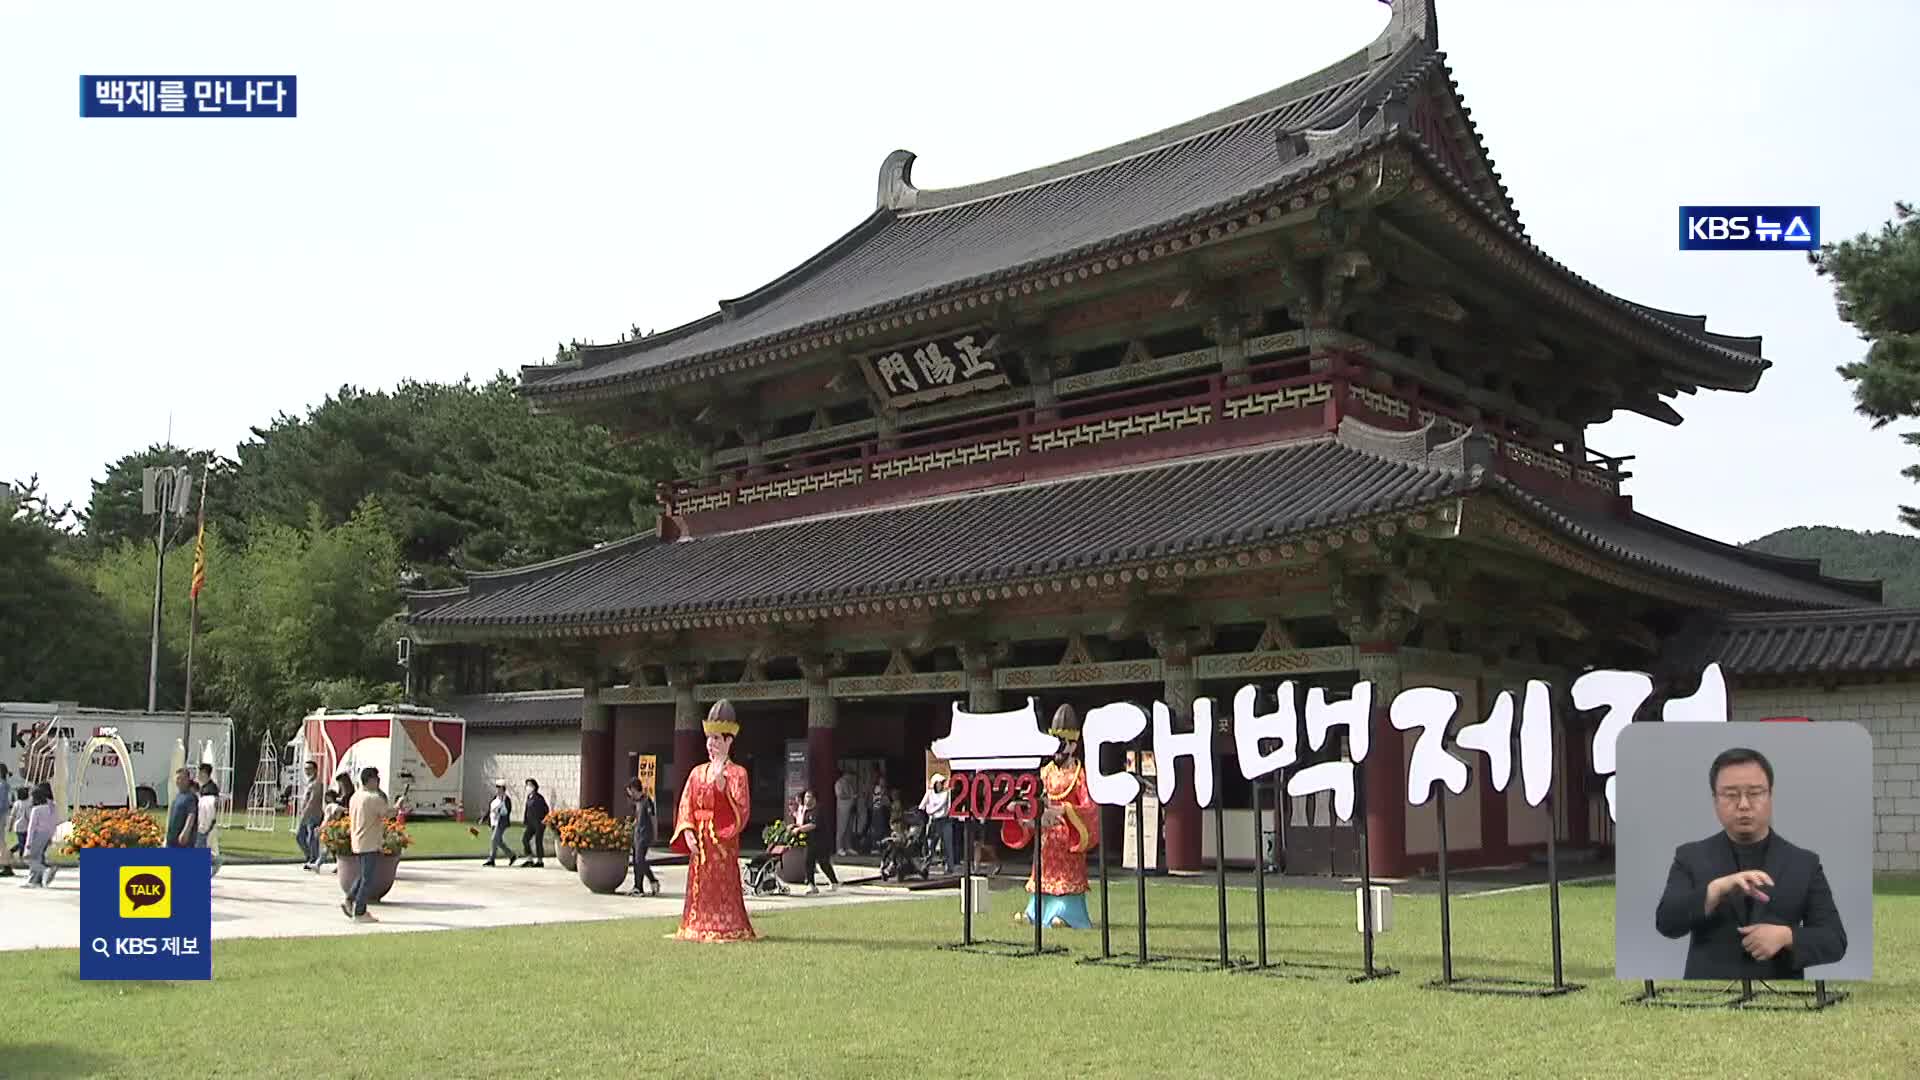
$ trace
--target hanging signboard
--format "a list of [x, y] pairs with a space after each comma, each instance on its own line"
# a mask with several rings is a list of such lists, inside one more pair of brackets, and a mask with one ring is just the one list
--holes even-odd
[[[1160, 805], [1154, 785], [1146, 782], [1155, 779], [1155, 767], [1152, 753], [1131, 753], [1127, 755], [1127, 769], [1143, 777], [1142, 797], [1135, 803], [1127, 804], [1124, 839], [1122, 846], [1122, 867], [1128, 869], [1158, 869], [1160, 865], [1158, 846], [1160, 827]], [[1144, 867], [1137, 865], [1136, 851], [1144, 851]], [[1138, 840], [1144, 832], [1144, 844]]]
[[790, 800], [798, 796], [808, 788], [808, 748], [805, 740], [788, 740], [786, 744], [785, 757], [785, 784], [784, 797]]
[[972, 330], [910, 344], [862, 358], [861, 369], [868, 382], [889, 408], [902, 408], [1007, 386], [1011, 383], [997, 359], [987, 355], [994, 339], [986, 330]]
[[657, 798], [657, 789], [658, 759], [656, 755], [643, 755], [637, 755], [636, 770], [636, 777], [644, 793], [650, 798]]

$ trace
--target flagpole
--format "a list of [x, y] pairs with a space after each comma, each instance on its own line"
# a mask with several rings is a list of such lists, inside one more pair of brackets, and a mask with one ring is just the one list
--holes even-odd
[[192, 761], [191, 736], [191, 723], [193, 695], [194, 648], [198, 630], [198, 596], [204, 583], [205, 571], [205, 550], [204, 539], [206, 488], [210, 453], [203, 461], [193, 573], [190, 588], [190, 630], [187, 648], [183, 716], [183, 746], [186, 756], [186, 765], [190, 768], [198, 764]]

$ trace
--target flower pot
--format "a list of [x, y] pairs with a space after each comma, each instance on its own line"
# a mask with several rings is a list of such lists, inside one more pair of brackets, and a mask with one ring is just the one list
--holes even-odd
[[577, 871], [577, 852], [575, 848], [565, 844], [559, 844], [556, 848], [556, 855], [563, 868], [570, 872]]
[[624, 852], [582, 850], [574, 852], [577, 862], [577, 872], [581, 881], [591, 891], [598, 894], [610, 894], [615, 892], [626, 879], [630, 864], [630, 856]]
[[782, 854], [778, 872], [779, 879], [788, 884], [802, 884], [807, 881], [809, 865], [808, 858], [808, 849], [804, 846], [790, 846]]
[[[369, 903], [378, 902], [388, 894], [394, 885], [401, 856], [397, 854], [382, 854], [376, 858], [373, 877], [366, 896]], [[350, 895], [360, 874], [360, 860], [358, 856], [349, 854], [336, 857], [339, 861], [339, 871], [337, 878], [344, 895]]]

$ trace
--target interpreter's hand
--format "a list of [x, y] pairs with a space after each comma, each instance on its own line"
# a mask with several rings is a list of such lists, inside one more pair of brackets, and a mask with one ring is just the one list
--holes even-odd
[[1755, 924], [1738, 928], [1742, 938], [1742, 946], [1750, 956], [1759, 961], [1769, 961], [1778, 953], [1790, 947], [1793, 941], [1792, 927], [1776, 924]]
[[1764, 903], [1768, 901], [1768, 895], [1763, 889], [1774, 887], [1774, 881], [1766, 872], [1758, 870], [1746, 870], [1723, 876], [1710, 883], [1709, 890], [1722, 900], [1735, 895], [1743, 894]]

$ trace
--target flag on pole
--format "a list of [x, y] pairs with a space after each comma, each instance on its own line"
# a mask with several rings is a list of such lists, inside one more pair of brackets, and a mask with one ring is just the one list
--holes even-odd
[[198, 511], [198, 521], [194, 561], [190, 589], [190, 598], [196, 602], [204, 586], [206, 577], [205, 527], [206, 476], [203, 466], [203, 473]]
[[206, 571], [205, 562], [204, 517], [201, 518], [195, 548], [195, 556], [190, 591], [190, 597], [196, 601], [205, 583]]

